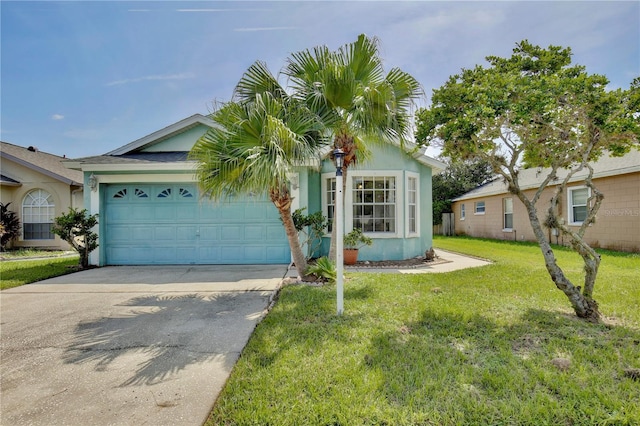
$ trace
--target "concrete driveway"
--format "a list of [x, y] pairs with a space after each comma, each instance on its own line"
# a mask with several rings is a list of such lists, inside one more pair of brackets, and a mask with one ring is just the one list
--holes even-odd
[[0, 368], [1, 413], [0, 425], [199, 425], [204, 422], [217, 396], [286, 271], [286, 265], [186, 266], [105, 267], [72, 274], [0, 292], [1, 351]]

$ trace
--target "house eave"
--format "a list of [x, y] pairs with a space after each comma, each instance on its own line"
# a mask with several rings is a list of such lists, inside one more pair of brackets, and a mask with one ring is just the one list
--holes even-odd
[[69, 166], [85, 172], [150, 172], [157, 171], [166, 172], [170, 171], [181, 172], [194, 172], [198, 163], [191, 161], [188, 162], [153, 163], [145, 164], [93, 164], [89, 163], [71, 164]]

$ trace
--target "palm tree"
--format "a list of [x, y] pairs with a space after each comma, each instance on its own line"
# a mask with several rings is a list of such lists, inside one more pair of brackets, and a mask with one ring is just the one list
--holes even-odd
[[[361, 34], [356, 41], [343, 46], [333, 52], [324, 46], [293, 53], [283, 71], [290, 79], [294, 92], [293, 96], [306, 104], [319, 118], [333, 136], [333, 149], [341, 148], [345, 152], [343, 170], [343, 196], [346, 192], [346, 176], [348, 167], [357, 161], [357, 152], [363, 159], [369, 155], [367, 143], [394, 142], [402, 147], [412, 138], [411, 113], [416, 100], [423, 96], [423, 90], [415, 78], [398, 68], [393, 68], [385, 75], [377, 39]], [[333, 233], [329, 258], [335, 259], [335, 239]]]
[[212, 199], [221, 199], [237, 193], [268, 193], [270, 199], [276, 207], [282, 220], [296, 267], [300, 275], [305, 275], [307, 263], [301, 247], [291, 214], [291, 197], [288, 174], [305, 160], [315, 155], [325, 140], [320, 133], [322, 127], [315, 114], [310, 113], [305, 106], [287, 94], [263, 63], [257, 61], [245, 73], [235, 89], [233, 101], [219, 105], [210, 116], [217, 126], [210, 129], [197, 141], [190, 153], [190, 158], [197, 160], [196, 175], [201, 189]]

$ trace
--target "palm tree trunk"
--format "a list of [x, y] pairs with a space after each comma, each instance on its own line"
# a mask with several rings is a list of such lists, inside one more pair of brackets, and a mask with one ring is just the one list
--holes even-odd
[[284, 226], [294, 263], [298, 272], [298, 276], [304, 279], [306, 276], [307, 262], [302, 249], [297, 231], [294, 224], [291, 212], [291, 198], [287, 188], [284, 188], [279, 191], [274, 190], [270, 191], [270, 197], [272, 201], [277, 208]]

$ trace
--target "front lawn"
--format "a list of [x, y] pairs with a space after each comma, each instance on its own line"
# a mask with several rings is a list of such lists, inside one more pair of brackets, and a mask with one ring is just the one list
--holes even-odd
[[[605, 252], [595, 294], [606, 320], [596, 325], [576, 319], [566, 298], [553, 285], [545, 270], [538, 247], [533, 245], [458, 238], [436, 238], [435, 247], [468, 253], [495, 261], [493, 265], [451, 273], [415, 275], [348, 273], [345, 285], [345, 315], [335, 316], [335, 287], [290, 286], [283, 289], [275, 307], [256, 329], [211, 413], [208, 425], [477, 425], [547, 425], [640, 424], [640, 382], [632, 373], [640, 367], [640, 256]], [[582, 267], [576, 255], [560, 249], [559, 260], [577, 278]]]
[[78, 259], [77, 255], [72, 257], [39, 259], [35, 260], [27, 260], [5, 261], [0, 262], [0, 290], [3, 290], [42, 280], [77, 271]]

